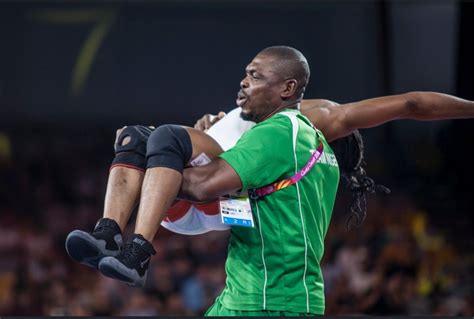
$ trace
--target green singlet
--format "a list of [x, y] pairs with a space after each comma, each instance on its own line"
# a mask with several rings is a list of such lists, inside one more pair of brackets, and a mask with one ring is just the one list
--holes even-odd
[[[330, 222], [339, 180], [339, 169], [334, 154], [322, 134], [317, 135], [309, 120], [298, 111], [287, 109], [254, 126], [244, 134], [233, 148], [222, 154], [221, 158], [231, 165], [241, 179], [244, 190], [258, 188], [294, 175], [304, 167], [321, 139], [324, 146], [323, 154], [318, 162], [300, 181], [293, 185], [251, 202], [255, 228], [241, 227], [236, 226], [232, 227], [226, 264], [226, 287], [216, 301], [228, 310], [243, 311], [269, 311], [318, 314], [324, 314], [325, 305], [323, 280], [320, 263], [324, 250], [324, 239]], [[219, 315], [216, 306], [208, 315]]]

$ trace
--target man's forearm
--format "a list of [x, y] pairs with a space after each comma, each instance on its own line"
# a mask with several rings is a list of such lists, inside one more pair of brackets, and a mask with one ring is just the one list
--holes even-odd
[[229, 164], [225, 161], [219, 158], [217, 158], [207, 165], [199, 167], [188, 168], [183, 171], [183, 179], [178, 197], [183, 199], [200, 202], [206, 202], [211, 201], [222, 195], [232, 193], [242, 188], [242, 184], [240, 178]]
[[433, 92], [411, 92], [403, 94], [374, 98], [352, 103], [345, 104], [341, 105], [341, 109], [344, 113], [343, 117], [344, 127], [349, 130], [374, 127], [393, 120], [400, 119], [410, 119], [423, 121], [466, 118], [474, 118], [474, 102], [466, 100], [453, 96], [445, 94]]
[[433, 92], [411, 92], [407, 94], [408, 98], [408, 104], [407, 106], [409, 111], [406, 116], [405, 119], [426, 120], [460, 119], [465, 118], [474, 118], [474, 102], [460, 98], [451, 95]]
[[202, 202], [207, 200], [207, 196], [203, 189], [202, 185], [205, 181], [205, 177], [204, 172], [199, 172], [201, 171], [192, 168], [188, 168], [183, 171], [183, 179], [179, 193], [178, 198], [195, 202]]

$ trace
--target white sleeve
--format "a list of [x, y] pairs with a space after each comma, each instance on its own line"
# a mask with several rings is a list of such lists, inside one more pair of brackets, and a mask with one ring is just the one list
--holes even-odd
[[242, 135], [245, 132], [254, 126], [256, 124], [253, 122], [244, 120], [240, 117], [241, 109], [240, 107], [232, 110], [223, 118], [211, 127], [206, 133], [211, 136], [221, 146], [224, 151], [226, 151], [234, 146]]

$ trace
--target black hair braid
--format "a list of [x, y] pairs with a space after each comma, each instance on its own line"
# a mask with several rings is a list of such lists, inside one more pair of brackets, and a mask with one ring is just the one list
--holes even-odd
[[355, 130], [352, 134], [344, 138], [333, 141], [330, 145], [334, 152], [338, 162], [342, 178], [346, 186], [350, 191], [352, 196], [350, 207], [351, 215], [348, 217], [346, 225], [349, 230], [353, 224], [358, 228], [362, 224], [366, 217], [367, 207], [367, 200], [366, 195], [381, 192], [386, 194], [390, 194], [390, 189], [382, 185], [375, 184], [372, 178], [368, 177], [362, 166], [364, 163], [364, 148], [363, 139], [359, 131]]

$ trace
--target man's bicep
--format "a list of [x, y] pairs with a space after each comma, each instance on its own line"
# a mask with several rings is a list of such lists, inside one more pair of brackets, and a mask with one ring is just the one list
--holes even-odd
[[315, 108], [322, 108], [330, 106], [336, 106], [340, 104], [338, 103], [330, 100], [324, 99], [305, 99], [301, 101], [301, 104], [300, 109], [303, 114], [308, 111]]
[[327, 127], [320, 127], [329, 142], [348, 135], [357, 129], [374, 127], [395, 119], [405, 118], [407, 111], [407, 100], [405, 95], [396, 95], [369, 99], [356, 102], [348, 103], [337, 106], [328, 107], [326, 117]]

